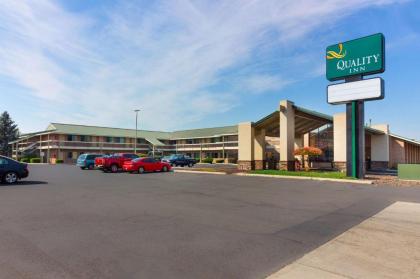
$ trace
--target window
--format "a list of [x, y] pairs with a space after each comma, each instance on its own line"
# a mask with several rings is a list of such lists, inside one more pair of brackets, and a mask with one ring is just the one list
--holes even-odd
[[85, 135], [81, 135], [80, 137], [80, 141], [85, 142], [86, 140], [86, 136]]
[[67, 152], [67, 157], [68, 159], [72, 159], [73, 157], [73, 152]]
[[108, 143], [111, 143], [112, 141], [112, 137], [105, 137], [105, 141]]
[[124, 143], [125, 142], [124, 138], [120, 137], [115, 137], [114, 140], [115, 143]]
[[7, 165], [8, 164], [8, 160], [3, 158], [0, 158], [0, 165]]
[[75, 136], [73, 135], [67, 135], [67, 141], [74, 141], [75, 140]]

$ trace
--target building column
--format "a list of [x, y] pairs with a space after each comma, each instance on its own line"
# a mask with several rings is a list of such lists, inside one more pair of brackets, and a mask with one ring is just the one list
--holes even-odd
[[294, 154], [295, 136], [295, 114], [293, 106], [294, 104], [292, 101], [284, 100], [280, 102], [279, 110], [280, 116], [280, 165], [280, 170], [295, 170], [295, 158]]
[[382, 125], [373, 125], [372, 128], [383, 131], [386, 134], [378, 135], [371, 135], [371, 169], [385, 169], [389, 168], [390, 155], [389, 126], [390, 125], [384, 124]]
[[255, 169], [254, 154], [254, 136], [255, 130], [251, 122], [246, 122], [238, 124], [238, 169], [243, 170], [250, 170]]
[[347, 157], [347, 146], [346, 137], [347, 131], [346, 133], [347, 126], [346, 117], [346, 113], [341, 113], [333, 115], [333, 133], [334, 155], [334, 163], [333, 161], [334, 168], [342, 172], [346, 172], [347, 166], [346, 167]]
[[307, 133], [303, 135], [303, 147], [309, 147], [310, 143], [309, 137], [309, 133]]
[[261, 129], [257, 131], [255, 131], [254, 144], [254, 159], [255, 169], [265, 169], [265, 137], [266, 133], [265, 129]]

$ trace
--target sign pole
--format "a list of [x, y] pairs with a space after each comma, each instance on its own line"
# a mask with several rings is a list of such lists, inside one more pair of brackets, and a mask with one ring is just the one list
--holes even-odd
[[[364, 151], [365, 147], [364, 140], [364, 101], [353, 101], [346, 104], [347, 132], [346, 138], [347, 140], [347, 176], [357, 178], [364, 178]], [[357, 76], [345, 79], [346, 82], [351, 82], [363, 80], [362, 76]]]
[[352, 152], [352, 158], [351, 156], [352, 162], [352, 177], [357, 178], [357, 146], [356, 119], [357, 101], [352, 101], [351, 105], [352, 109], [351, 119], [352, 123], [351, 128], [351, 136], [352, 142], [351, 140]]

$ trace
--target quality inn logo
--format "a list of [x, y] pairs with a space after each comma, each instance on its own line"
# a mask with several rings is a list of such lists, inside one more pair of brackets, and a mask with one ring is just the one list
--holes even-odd
[[346, 56], [346, 52], [345, 50], [343, 54], [343, 45], [342, 43], [338, 44], [339, 50], [339, 52], [338, 53], [334, 51], [327, 51], [327, 55], [326, 58], [330, 60], [333, 59], [340, 59], [345, 57]]
[[[379, 53], [368, 55], [356, 57], [346, 57], [348, 51], [344, 49], [342, 42], [338, 46], [338, 52], [331, 50], [327, 51], [327, 55], [326, 56], [327, 60], [336, 60], [334, 62], [337, 71], [342, 71], [346, 72], [350, 74], [357, 74], [367, 70], [366, 69], [369, 65], [379, 63], [381, 55]], [[352, 56], [350, 52], [350, 56]]]

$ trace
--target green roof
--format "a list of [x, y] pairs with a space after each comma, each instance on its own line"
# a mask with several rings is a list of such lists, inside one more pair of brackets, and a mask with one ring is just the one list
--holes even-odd
[[206, 128], [196, 129], [177, 131], [171, 133], [171, 139], [179, 139], [196, 138], [215, 137], [225, 135], [230, 135], [237, 134], [238, 132], [238, 128], [237, 124], [232, 126], [217, 127], [211, 128]]

